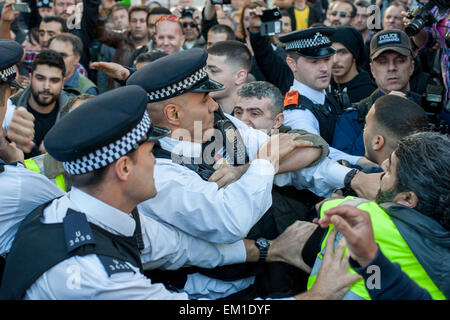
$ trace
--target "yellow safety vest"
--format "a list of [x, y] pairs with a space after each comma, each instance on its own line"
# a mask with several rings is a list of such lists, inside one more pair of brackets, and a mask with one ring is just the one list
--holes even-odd
[[[37, 157], [33, 157], [35, 158], [31, 158], [24, 160], [26, 168], [35, 172], [41, 174], [45, 175], [43, 164], [43, 161], [39, 161], [40, 165], [35, 161]], [[60, 188], [64, 191], [66, 191], [66, 187], [64, 177], [62, 173], [58, 175], [53, 179], [49, 179], [52, 181]]]
[[[404, 272], [421, 287], [429, 292], [432, 298], [436, 300], [446, 300], [445, 296], [433, 282], [415, 256], [398, 230], [387, 212], [375, 202], [363, 199], [351, 197], [346, 198], [330, 200], [323, 203], [320, 210], [320, 217], [323, 217], [325, 211], [340, 205], [350, 205], [369, 213], [373, 229], [375, 239], [384, 255], [392, 262], [399, 264]], [[365, 286], [363, 278], [353, 284], [343, 299], [363, 299], [370, 300], [370, 296]], [[326, 240], [334, 225], [331, 225], [321, 245], [321, 251], [317, 257], [308, 281], [308, 290], [310, 290], [316, 280], [317, 274], [322, 262]], [[335, 244], [335, 246], [342, 236], [339, 232]], [[356, 273], [350, 266], [349, 273]]]

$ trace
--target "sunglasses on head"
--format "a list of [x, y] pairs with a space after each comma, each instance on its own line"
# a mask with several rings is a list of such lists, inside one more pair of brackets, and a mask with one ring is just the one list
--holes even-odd
[[187, 28], [188, 26], [192, 28], [196, 28], [197, 26], [197, 24], [193, 22], [186, 22], [182, 23], [183, 28]]
[[156, 22], [164, 21], [165, 20], [177, 22], [179, 21], [179, 18], [173, 15], [169, 15], [165, 16], [159, 16], [156, 20]]
[[348, 15], [348, 13], [346, 12], [342, 12], [335, 11], [331, 12], [332, 17], [333, 16], [337, 16], [339, 14], [340, 17], [343, 18], [347, 17]]

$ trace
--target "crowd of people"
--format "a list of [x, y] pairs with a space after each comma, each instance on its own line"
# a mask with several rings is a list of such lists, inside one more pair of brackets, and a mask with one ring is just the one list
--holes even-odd
[[251, 300], [255, 299], [444, 300], [450, 298], [450, 92], [449, 88], [450, 6], [449, 0], [331, 0], [244, 0], [166, 3], [155, 0], [31, 0], [25, 1], [5, 0], [0, 8], [0, 299], [228, 299]]

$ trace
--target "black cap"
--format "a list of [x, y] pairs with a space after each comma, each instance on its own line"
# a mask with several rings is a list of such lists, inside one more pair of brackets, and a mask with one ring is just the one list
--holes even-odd
[[370, 44], [370, 57], [372, 60], [377, 58], [380, 54], [386, 51], [394, 51], [399, 53], [405, 56], [412, 56], [411, 45], [410, 39], [406, 33], [400, 30], [393, 29], [395, 30], [384, 30], [377, 33], [372, 37]]
[[65, 169], [68, 173], [76, 175], [90, 172], [106, 166], [132, 151], [144, 142], [157, 140], [170, 134], [170, 129], [152, 125], [146, 109], [147, 103], [147, 93], [138, 86], [126, 86], [107, 92], [85, 102], [78, 108], [68, 114], [55, 124], [47, 134], [44, 140], [45, 149], [55, 159], [62, 162]]
[[313, 58], [325, 58], [334, 55], [336, 51], [331, 45], [330, 37], [335, 32], [335, 28], [325, 27], [319, 27], [315, 28], [310, 28], [294, 31], [279, 37], [280, 41], [286, 44], [285, 51], [295, 51], [304, 57]]
[[205, 49], [195, 48], [193, 49], [176, 52], [161, 58], [147, 65], [133, 73], [127, 81], [127, 85], [139, 85], [147, 91], [148, 95], [148, 102], [155, 102], [164, 100], [175, 97], [188, 92], [207, 92], [223, 90], [225, 86], [210, 79], [206, 71], [206, 62], [208, 54]]
[[332, 42], [336, 42], [340, 43], [346, 47], [351, 53], [356, 61], [356, 65], [361, 65], [365, 63], [366, 58], [364, 42], [363, 38], [360, 32], [354, 28], [349, 26], [340, 26], [335, 29], [335, 33], [330, 38]]
[[15, 41], [9, 40], [0, 39], [0, 83], [8, 83], [12, 86], [20, 89], [24, 89], [20, 85], [15, 79], [16, 75], [16, 70], [15, 65], [20, 61], [22, 57], [24, 52], [22, 47]]

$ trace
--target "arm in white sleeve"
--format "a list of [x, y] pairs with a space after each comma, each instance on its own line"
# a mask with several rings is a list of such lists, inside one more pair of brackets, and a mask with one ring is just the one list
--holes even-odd
[[338, 149], [331, 147], [329, 147], [330, 152], [328, 157], [336, 161], [341, 160], [345, 160], [349, 162], [350, 164], [355, 165], [356, 165], [358, 160], [362, 158], [361, 156], [354, 156], [346, 153]]
[[217, 183], [205, 181], [193, 171], [189, 169], [165, 159], [158, 159], [155, 168], [155, 182], [158, 193], [156, 197], [145, 201], [137, 206], [141, 214], [154, 217], [176, 227], [193, 236], [204, 240], [216, 243], [232, 243], [244, 238], [252, 227], [262, 216], [272, 204], [271, 190], [273, 184], [274, 168], [268, 160], [258, 159], [253, 161], [244, 175], [238, 180], [227, 187], [219, 189]]
[[145, 248], [141, 253], [141, 259], [145, 269], [153, 269], [157, 268], [171, 270], [175, 270], [182, 267], [194, 265], [205, 268], [212, 268], [221, 265], [246, 262], [246, 250], [243, 240], [230, 244], [214, 244], [191, 236], [171, 226], [159, 222], [151, 218], [140, 215], [141, 221], [142, 234]]
[[311, 111], [306, 109], [304, 110], [296, 109], [298, 110], [287, 110], [283, 111], [284, 119], [283, 125], [289, 126], [292, 129], [300, 129], [320, 136], [320, 131], [319, 122]]

